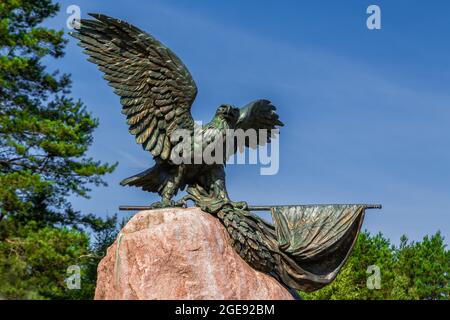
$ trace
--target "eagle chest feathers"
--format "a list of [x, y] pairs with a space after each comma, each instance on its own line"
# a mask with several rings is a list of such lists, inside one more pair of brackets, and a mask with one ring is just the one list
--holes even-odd
[[211, 152], [213, 156], [218, 149], [223, 151], [223, 158], [220, 164], [223, 164], [226, 157], [225, 153], [227, 143], [227, 130], [233, 129], [232, 125], [224, 119], [218, 118], [220, 119], [215, 119], [203, 128], [202, 133], [202, 150], [204, 151]]

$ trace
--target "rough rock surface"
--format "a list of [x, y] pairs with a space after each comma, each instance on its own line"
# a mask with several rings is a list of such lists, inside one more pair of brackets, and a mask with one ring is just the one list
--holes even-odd
[[95, 299], [292, 299], [291, 294], [272, 277], [252, 269], [234, 250], [229, 244], [229, 236], [219, 220], [197, 208], [171, 208], [162, 210], [143, 211], [135, 215], [122, 230], [118, 237], [98, 266], [98, 276]]

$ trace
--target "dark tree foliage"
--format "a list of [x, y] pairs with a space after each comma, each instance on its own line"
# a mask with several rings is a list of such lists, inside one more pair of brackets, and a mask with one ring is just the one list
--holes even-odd
[[[72, 209], [68, 196], [72, 194], [88, 198], [89, 185], [103, 185], [102, 176], [113, 171], [116, 166], [97, 161], [85, 155], [92, 142], [92, 135], [98, 123], [80, 101], [74, 101], [70, 96], [70, 75], [48, 71], [43, 62], [43, 58], [63, 58], [66, 41], [63, 37], [63, 32], [42, 26], [43, 21], [57, 14], [59, 6], [50, 0], [1, 0], [0, 5], [0, 296], [8, 298], [87, 298], [92, 296], [95, 277], [95, 268], [106, 244], [110, 242], [116, 226], [116, 217], [103, 220], [92, 214], [84, 215]], [[67, 290], [65, 284], [66, 270], [69, 265], [81, 265], [83, 279], [81, 290]], [[93, 237], [98, 239], [96, 246], [89, 240]], [[91, 237], [86, 233], [89, 227], [92, 233]]]
[[[450, 251], [446, 247], [443, 237], [439, 232], [430, 237], [426, 235], [421, 242], [409, 242], [405, 236], [401, 237], [400, 246], [394, 246], [380, 234], [372, 236], [367, 232], [363, 232], [360, 236], [350, 257], [343, 269], [332, 284], [322, 289], [312, 293], [301, 293], [302, 297], [308, 299], [385, 299], [418, 300], [450, 300]], [[377, 266], [379, 273], [379, 287], [374, 286], [371, 280], [375, 274], [369, 266]]]

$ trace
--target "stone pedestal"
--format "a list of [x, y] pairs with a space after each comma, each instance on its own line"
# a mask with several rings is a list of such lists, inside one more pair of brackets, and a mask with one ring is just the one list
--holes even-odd
[[234, 250], [229, 244], [229, 236], [219, 220], [197, 208], [172, 208], [140, 212], [131, 218], [98, 266], [98, 276], [95, 299], [292, 299], [291, 294], [272, 277], [252, 269]]

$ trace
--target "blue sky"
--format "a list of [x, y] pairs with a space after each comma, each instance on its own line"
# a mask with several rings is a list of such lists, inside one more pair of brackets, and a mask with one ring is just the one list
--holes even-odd
[[[61, 13], [47, 24], [66, 31], [66, 8], [73, 3], [80, 6], [83, 18], [90, 12], [100, 12], [128, 21], [153, 35], [173, 50], [188, 66], [199, 88], [199, 93], [192, 110], [195, 119], [208, 122], [220, 104], [228, 103], [240, 106], [258, 98], [269, 98], [277, 107], [285, 127], [281, 129], [279, 174], [272, 176], [261, 176], [257, 165], [232, 165], [227, 167], [227, 185], [233, 200], [245, 200], [252, 204], [337, 203], [381, 203], [384, 210], [368, 211], [363, 227], [374, 233], [381, 232], [396, 243], [403, 233], [414, 241], [440, 230], [449, 242], [450, 233], [450, 44], [447, 37], [450, 33], [450, 1], [367, 1], [359, 0], [337, 1], [137, 1], [89, 1], [61, 1]], [[106, 177], [108, 187], [93, 188], [90, 199], [72, 198], [75, 209], [104, 216], [116, 212], [120, 204], [146, 205], [157, 200], [157, 196], [136, 189], [120, 187], [119, 181], [154, 164], [150, 154], [143, 151], [128, 132], [118, 99], [72, 38], [65, 57], [57, 62], [49, 61], [49, 66], [72, 74], [74, 98], [80, 98], [101, 122], [88, 155], [104, 161], [120, 162], [116, 172]], [[366, 8], [371, 4], [380, 5], [382, 15], [382, 30], [368, 30], [366, 26]]]

